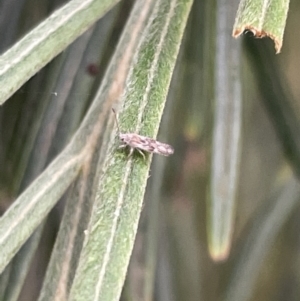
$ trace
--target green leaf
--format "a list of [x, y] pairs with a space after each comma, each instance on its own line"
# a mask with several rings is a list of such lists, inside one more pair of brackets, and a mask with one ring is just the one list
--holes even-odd
[[227, 41], [226, 36], [229, 32], [223, 29], [229, 29], [233, 15], [233, 10], [226, 2], [218, 1], [217, 12], [216, 46], [215, 69], [215, 102], [212, 156], [211, 179], [211, 184], [208, 202], [208, 237], [210, 254], [214, 260], [224, 260], [229, 254], [235, 217], [236, 192], [238, 187], [241, 138], [242, 106], [242, 97], [240, 67], [241, 47], [240, 42], [233, 39]]
[[[150, 162], [149, 157], [145, 160], [137, 154], [130, 158], [122, 151], [114, 151], [108, 159], [103, 177], [100, 182], [89, 226], [86, 232], [86, 237], [78, 268], [71, 291], [70, 300], [118, 300], [121, 292], [136, 232], [143, 201], [143, 197], [148, 176]], [[156, 136], [176, 58], [192, 1], [180, 0], [162, 1], [137, 1], [136, 8], [142, 4], [144, 13], [155, 3], [152, 13], [148, 18], [146, 26], [140, 34], [141, 40], [135, 54], [134, 65], [128, 78], [124, 98], [124, 104], [120, 120], [120, 125], [122, 132], [133, 132], [152, 137]], [[138, 18], [137, 10], [132, 13], [132, 18]], [[128, 35], [126, 28], [123, 34]]]
[[58, 54], [62, 51], [101, 17], [114, 5], [120, 0], [72, 0], [56, 11], [47, 19], [28, 34], [0, 57], [0, 83], [1, 87], [0, 96], [0, 104], [2, 104], [19, 88], [38, 71], [49, 62]]

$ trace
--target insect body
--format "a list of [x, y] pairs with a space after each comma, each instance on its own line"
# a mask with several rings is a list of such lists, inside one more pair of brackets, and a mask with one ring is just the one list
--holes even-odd
[[[135, 149], [141, 153], [143, 157], [145, 157], [142, 151], [145, 151], [150, 153], [154, 153], [166, 156], [168, 156], [174, 153], [174, 151], [173, 147], [167, 144], [163, 143], [160, 142], [148, 137], [143, 136], [133, 133], [127, 133], [125, 134], [120, 132], [119, 126], [118, 124], [117, 117], [116, 120], [119, 132], [119, 136], [122, 143], [120, 147], [121, 148], [129, 147], [130, 149], [129, 155], [130, 157]], [[115, 111], [113, 110], [113, 111], [115, 115]]]

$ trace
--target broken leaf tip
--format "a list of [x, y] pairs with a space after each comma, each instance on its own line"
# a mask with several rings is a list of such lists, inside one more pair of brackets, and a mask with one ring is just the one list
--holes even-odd
[[268, 32], [263, 30], [259, 30], [256, 28], [252, 26], [244, 26], [240, 27], [235, 27], [233, 31], [232, 35], [234, 38], [238, 38], [241, 34], [248, 34], [249, 32], [252, 33], [253, 37], [258, 38], [262, 38], [267, 37], [271, 38], [274, 42], [275, 46], [276, 54], [280, 53], [282, 45], [282, 40], [277, 37], [274, 35]]

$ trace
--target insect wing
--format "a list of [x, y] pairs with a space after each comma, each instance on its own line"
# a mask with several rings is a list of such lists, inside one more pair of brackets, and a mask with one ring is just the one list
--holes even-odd
[[153, 153], [156, 153], [161, 155], [168, 156], [174, 153], [174, 149], [170, 145], [163, 143], [154, 140], [153, 149]]
[[135, 148], [149, 152], [151, 152], [149, 149], [149, 147], [147, 141], [148, 137], [143, 136], [135, 134], [125, 134], [126, 136], [124, 140], [124, 142], [130, 146], [130, 147]]
[[130, 147], [137, 148], [144, 151], [152, 153], [160, 154], [161, 155], [168, 156], [174, 153], [173, 149], [170, 145], [162, 143], [151, 138], [139, 135], [133, 134], [128, 134], [128, 138], [127, 143]]

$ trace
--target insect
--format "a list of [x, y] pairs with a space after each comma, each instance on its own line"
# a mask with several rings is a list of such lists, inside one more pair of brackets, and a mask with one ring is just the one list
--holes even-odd
[[121, 133], [116, 113], [114, 109], [112, 109], [115, 117], [120, 139], [122, 143], [120, 146], [120, 148], [130, 147], [129, 156], [129, 157], [132, 155], [134, 150], [136, 150], [145, 158], [143, 151], [151, 153], [154, 153], [166, 156], [168, 156], [174, 153], [174, 151], [173, 147], [167, 144], [163, 143], [160, 142], [148, 137], [143, 136], [133, 133]]

